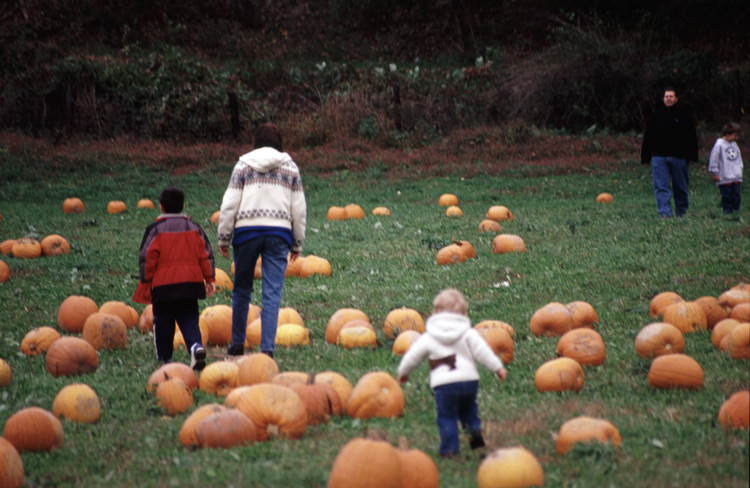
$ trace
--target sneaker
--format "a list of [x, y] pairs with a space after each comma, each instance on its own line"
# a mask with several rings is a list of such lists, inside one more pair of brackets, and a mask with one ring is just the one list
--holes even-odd
[[228, 348], [227, 350], [227, 354], [231, 356], [240, 356], [244, 355], [244, 345], [240, 344], [239, 345], [235, 344], [231, 344]]
[[197, 343], [192, 346], [191, 351], [191, 368], [194, 370], [200, 371], [204, 369], [206, 365], [206, 352], [202, 345]]
[[485, 447], [485, 443], [482, 435], [480, 431], [472, 431], [470, 434], [470, 447], [472, 450]]
[[260, 351], [264, 354], [268, 356], [273, 359], [274, 358], [274, 354], [273, 351]]

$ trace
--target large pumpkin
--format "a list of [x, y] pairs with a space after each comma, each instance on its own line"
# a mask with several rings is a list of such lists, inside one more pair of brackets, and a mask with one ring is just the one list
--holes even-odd
[[248, 386], [260, 383], [269, 383], [274, 377], [279, 374], [279, 369], [275, 360], [269, 356], [263, 353], [254, 353], [246, 356], [239, 362], [237, 381], [238, 386]]
[[284, 437], [292, 439], [300, 439], [307, 428], [307, 413], [304, 404], [297, 394], [290, 389], [283, 386], [263, 383], [244, 387], [242, 393], [226, 400], [224, 405], [236, 409], [244, 414], [252, 421], [256, 428], [257, 440], [264, 441], [272, 437]]
[[371, 323], [367, 315], [359, 309], [349, 308], [341, 308], [332, 315], [329, 320], [326, 327], [326, 342], [330, 344], [336, 344], [338, 335], [342, 326], [348, 322], [356, 319]]
[[553, 391], [559, 392], [567, 390], [578, 391], [583, 387], [584, 381], [584, 373], [579, 363], [571, 358], [562, 357], [547, 362], [538, 368], [535, 374], [535, 385], [537, 390], [541, 393]]
[[61, 338], [59, 332], [51, 327], [43, 326], [30, 330], [25, 336], [20, 345], [21, 352], [28, 356], [34, 356], [47, 351], [50, 345], [55, 341]]
[[498, 234], [493, 240], [493, 253], [497, 254], [501, 254], [513, 252], [526, 252], [525, 242], [518, 235], [504, 234]]
[[656, 357], [651, 365], [648, 376], [648, 385], [654, 388], [673, 389], [702, 389], [704, 382], [704, 374], [700, 365], [692, 358], [683, 354], [671, 354]]
[[271, 379], [271, 383], [277, 385], [281, 386], [290, 387], [296, 384], [306, 384], [308, 377], [308, 373], [303, 372], [299, 371], [287, 371], [278, 374]]
[[480, 336], [482, 336], [491, 348], [501, 359], [504, 365], [508, 365], [513, 361], [514, 355], [514, 343], [510, 334], [505, 328], [499, 327], [484, 327], [476, 329]]
[[558, 454], [562, 456], [574, 448], [575, 444], [580, 443], [588, 443], [592, 441], [596, 441], [604, 444], [609, 443], [619, 447], [623, 441], [617, 428], [610, 421], [585, 416], [581, 416], [567, 421], [562, 425], [558, 434], [556, 446]]
[[501, 328], [505, 330], [510, 334], [511, 338], [515, 339], [516, 335], [515, 329], [509, 324], [503, 321], [497, 320], [482, 320], [473, 327], [478, 330], [486, 328]]
[[551, 302], [536, 310], [532, 316], [530, 322], [530, 330], [536, 336], [560, 336], [573, 328], [573, 319], [569, 309], [561, 303], [555, 302]]
[[730, 317], [742, 322], [750, 322], [750, 303], [741, 303], [736, 305], [731, 309], [730, 313]]
[[3, 437], [14, 446], [19, 453], [26, 451], [32, 452], [51, 451], [62, 446], [64, 434], [61, 422], [50, 412], [38, 407], [27, 407], [15, 413], [6, 420]]
[[333, 206], [328, 209], [327, 215], [327, 220], [348, 220], [348, 213], [344, 207]]
[[642, 328], [637, 335], [635, 339], [635, 349], [637, 354], [641, 357], [648, 359], [668, 354], [682, 353], [685, 348], [685, 341], [682, 332], [671, 324], [658, 322], [650, 324]]
[[11, 250], [12, 255], [17, 258], [37, 258], [41, 256], [42, 252], [41, 244], [36, 240], [32, 238], [21, 238], [14, 244]]
[[223, 270], [219, 268], [215, 268], [215, 285], [217, 291], [226, 290], [233, 291], [233, 283], [231, 279], [227, 273]]
[[477, 482], [478, 488], [513, 488], [542, 487], [544, 483], [544, 473], [540, 463], [532, 453], [523, 447], [518, 446], [498, 449], [490, 454], [481, 462], [477, 472]]
[[706, 316], [708, 330], [712, 330], [717, 323], [729, 317], [729, 313], [718, 301], [715, 297], [707, 296], [697, 298], [694, 303], [698, 304], [703, 310]]
[[99, 312], [109, 314], [115, 315], [122, 319], [128, 329], [137, 325], [138, 323], [139, 316], [136, 310], [132, 307], [121, 301], [108, 301], [102, 304], [99, 308]]
[[408, 330], [399, 334], [396, 338], [394, 342], [392, 347], [392, 351], [395, 355], [399, 356], [403, 356], [409, 349], [421, 336], [419, 332], [412, 330]]
[[237, 386], [238, 379], [239, 367], [236, 363], [229, 361], [217, 361], [207, 365], [200, 375], [199, 380], [199, 389], [210, 394], [220, 396], [225, 396]]
[[340, 331], [336, 343], [347, 349], [364, 348], [376, 348], [378, 347], [376, 334], [371, 326], [351, 326], [358, 321], [352, 321], [345, 325]]
[[574, 329], [564, 334], [558, 342], [556, 352], [559, 356], [566, 357], [573, 359], [582, 365], [597, 366], [603, 364], [606, 358], [606, 354], [605, 345], [602, 338], [596, 331], [586, 328]]
[[712, 343], [715, 348], [719, 348], [722, 340], [730, 333], [733, 328], [740, 324], [740, 322], [734, 319], [729, 318], [722, 320], [715, 325], [712, 331], [711, 338]]
[[95, 391], [89, 385], [78, 383], [65, 386], [61, 389], [56, 396], [53, 403], [52, 410], [53, 414], [58, 418], [61, 416], [76, 423], [88, 423], [92, 424], [97, 422], [100, 416], [101, 407], [99, 399]]
[[746, 303], [750, 302], [750, 291], [741, 289], [730, 289], [721, 294], [718, 298], [718, 302], [723, 306], [731, 309], [742, 303]]
[[466, 254], [463, 248], [456, 244], [451, 244], [440, 249], [438, 252], [436, 257], [438, 265], [450, 265], [465, 262], [467, 258]]
[[741, 323], [732, 329], [728, 336], [728, 351], [731, 359], [750, 359], [750, 323], [744, 322], [746, 323]]
[[459, 202], [457, 197], [453, 194], [442, 194], [439, 198], [438, 204], [442, 207], [447, 207], [451, 206], [458, 205]]
[[315, 381], [317, 383], [321, 383], [329, 385], [335, 389], [338, 393], [342, 403], [342, 406], [346, 406], [353, 390], [353, 387], [349, 381], [341, 374], [333, 371], [327, 371], [316, 374]]
[[86, 319], [91, 315], [99, 311], [99, 306], [91, 299], [87, 297], [74, 295], [68, 297], [63, 301], [58, 310], [57, 321], [57, 325], [61, 330], [72, 333], [81, 333]]
[[300, 272], [299, 276], [302, 278], [306, 278], [314, 275], [331, 276], [332, 270], [330, 263], [326, 259], [313, 255], [309, 255], [304, 260], [300, 268]]
[[155, 393], [157, 405], [166, 411], [166, 413], [172, 416], [186, 412], [193, 404], [193, 396], [191, 390], [180, 377], [173, 377], [159, 384]]
[[584, 301], [574, 301], [567, 304], [566, 305], [571, 315], [572, 321], [572, 328], [591, 328], [599, 321], [597, 312], [595, 310], [590, 304]]
[[297, 311], [290, 307], [284, 307], [279, 309], [277, 325], [294, 324], [304, 326], [304, 322], [301, 316]]
[[750, 391], [744, 390], [735, 393], [721, 405], [718, 414], [718, 420], [721, 426], [727, 429], [739, 428], [748, 429], [750, 426]]
[[425, 332], [425, 324], [421, 314], [415, 310], [407, 307], [391, 310], [387, 315], [384, 321], [383, 333], [386, 339], [395, 338], [399, 334], [405, 330], [415, 330], [421, 333]]
[[8, 441], [0, 436], [0, 485], [4, 488], [22, 488], [24, 483], [24, 469], [22, 459], [14, 446]]
[[347, 213], [348, 219], [365, 219], [365, 214], [363, 210], [360, 205], [354, 204], [347, 204], [344, 208]]
[[707, 319], [702, 307], [694, 302], [683, 302], [674, 303], [666, 307], [663, 312], [663, 322], [672, 324], [683, 332], [683, 334], [707, 329]]
[[202, 447], [227, 449], [236, 446], [240, 446], [249, 444], [255, 441], [257, 436], [256, 428], [252, 421], [245, 415], [239, 411], [232, 409], [224, 409], [215, 412], [202, 419], [195, 430], [195, 434], [198, 446]]
[[507, 207], [499, 205], [501, 206], [493, 206], [489, 208], [486, 215], [489, 220], [498, 221], [508, 220], [509, 221], [513, 221], [514, 219], [513, 215]]
[[328, 422], [332, 416], [341, 416], [343, 413], [343, 408], [340, 397], [336, 391], [332, 386], [322, 383], [315, 383], [315, 373], [309, 373], [308, 379], [305, 384], [295, 384], [290, 387], [300, 398], [304, 404], [307, 412], [307, 419], [308, 425], [315, 425]]
[[310, 345], [309, 330], [304, 327], [297, 324], [288, 323], [283, 325], [278, 326], [276, 334], [275, 343], [276, 345], [286, 347]]
[[68, 214], [79, 213], [85, 213], [85, 207], [82, 201], [78, 198], [66, 198], [63, 203], [63, 212]]
[[193, 447], [198, 446], [198, 441], [196, 435], [196, 429], [202, 420], [216, 413], [227, 410], [226, 406], [216, 403], [209, 403], [199, 407], [188, 416], [183, 423], [179, 432], [179, 439], [181, 444], [185, 447]]
[[82, 333], [82, 338], [88, 342], [97, 350], [107, 349], [105, 350], [125, 349], [127, 342], [127, 327], [122, 319], [115, 315], [98, 312], [89, 316], [85, 321]]
[[376, 439], [356, 438], [351, 440], [341, 448], [334, 461], [328, 480], [327, 488], [405, 488], [410, 485], [403, 485], [402, 464], [398, 452], [386, 441]]
[[53, 256], [70, 253], [70, 246], [67, 240], [61, 236], [54, 234], [44, 237], [40, 243], [43, 256]]
[[650, 303], [649, 310], [650, 316], [653, 318], [658, 318], [662, 316], [666, 308], [672, 304], [684, 301], [681, 296], [676, 293], [669, 291], [665, 292], [662, 292], [653, 297]]
[[297, 257], [294, 261], [291, 261], [291, 252], [288, 256], [288, 262], [287, 267], [285, 273], [285, 277], [299, 277], [300, 275], [301, 266], [304, 264], [305, 257], [301, 256], [301, 255]]
[[208, 343], [215, 345], [222, 346], [229, 344], [232, 339], [232, 309], [229, 305], [219, 304], [207, 308], [200, 314], [199, 322], [203, 322], [209, 333]]
[[355, 386], [349, 398], [346, 408], [346, 412], [350, 417], [367, 419], [373, 417], [389, 418], [402, 416], [405, 401], [403, 392], [399, 384], [390, 374], [383, 372], [371, 372], [362, 376]]
[[397, 452], [401, 461], [402, 469], [402, 486], [410, 488], [439, 488], [440, 484], [438, 470], [432, 458], [422, 451], [418, 449], [410, 449], [406, 437], [399, 438], [399, 446]]
[[153, 394], [160, 383], [175, 377], [178, 377], [183, 380], [187, 387], [191, 390], [199, 386], [198, 376], [194, 370], [184, 363], [173, 362], [164, 364], [154, 371], [150, 376], [147, 382], [147, 390]]
[[92, 345], [83, 339], [75, 337], [61, 337], [50, 345], [45, 358], [46, 371], [53, 376], [57, 377], [62, 376], [75, 376], [94, 372], [98, 368], [99, 362], [98, 354]]

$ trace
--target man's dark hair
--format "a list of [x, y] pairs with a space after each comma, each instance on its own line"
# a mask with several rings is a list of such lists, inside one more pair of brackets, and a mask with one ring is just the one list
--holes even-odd
[[160, 193], [159, 202], [165, 213], [181, 213], [184, 207], [185, 196], [182, 189], [175, 187], [167, 187]]
[[733, 134], [736, 134], [740, 132], [740, 127], [738, 124], [734, 123], [729, 123], [725, 125], [724, 126], [722, 130], [722, 135], [725, 136]]
[[663, 91], [663, 93], [667, 93], [665, 92], [670, 91], [674, 92], [675, 96], [678, 97], [679, 95], [677, 89], [673, 86], [666, 86]]
[[280, 131], [277, 126], [271, 123], [265, 123], [258, 127], [254, 135], [254, 148], [257, 149], [264, 147], [271, 147], [281, 152], [282, 150], [282, 137]]

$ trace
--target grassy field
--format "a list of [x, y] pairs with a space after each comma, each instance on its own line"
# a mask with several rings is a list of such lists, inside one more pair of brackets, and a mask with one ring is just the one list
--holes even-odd
[[[302, 169], [308, 204], [307, 239], [303, 254], [315, 254], [331, 261], [333, 276], [286, 280], [282, 304], [298, 310], [313, 338], [309, 347], [278, 350], [276, 358], [282, 371], [338, 371], [353, 384], [365, 373], [379, 369], [394, 375], [399, 361], [382, 335], [382, 321], [391, 309], [407, 305], [428, 316], [435, 293], [452, 286], [467, 294], [472, 322], [488, 319], [508, 321], [517, 331], [515, 356], [504, 384], [483, 369], [478, 402], [489, 447], [523, 445], [536, 455], [544, 468], [546, 487], [748, 487], [749, 431], [724, 431], [717, 423], [718, 408], [734, 391], [750, 388], [748, 361], [734, 361], [712, 347], [708, 333], [686, 335], [686, 352], [700, 363], [705, 373], [705, 387], [697, 391], [658, 391], [647, 386], [649, 362], [636, 356], [633, 337], [649, 322], [649, 300], [660, 291], [675, 291], [687, 300], [715, 296], [750, 277], [750, 232], [747, 202], [739, 216], [722, 216], [718, 192], [702, 166], [691, 166], [691, 209], [684, 219], [658, 220], [649, 173], [638, 165], [612, 162], [606, 174], [507, 178], [495, 175], [385, 180], [376, 172], [335, 171], [324, 177]], [[56, 393], [67, 384], [83, 381], [97, 392], [102, 404], [101, 418], [94, 426], [64, 421], [65, 439], [62, 448], [49, 453], [22, 453], [28, 487], [114, 486], [278, 487], [282, 486], [323, 487], [340, 446], [367, 429], [382, 430], [394, 445], [401, 436], [436, 460], [443, 487], [474, 487], [482, 453], [470, 451], [464, 438], [457, 459], [445, 460], [437, 456], [438, 436], [427, 366], [422, 364], [404, 387], [406, 406], [402, 418], [360, 421], [345, 417], [308, 430], [300, 441], [278, 440], [227, 450], [186, 450], [176, 436], [187, 414], [165, 417], [145, 388], [148, 377], [157, 368], [152, 338], [130, 329], [127, 349], [101, 353], [97, 372], [75, 378], [54, 378], [45, 372], [43, 357], [24, 357], [18, 346], [31, 328], [56, 325], [57, 308], [68, 295], [87, 295], [99, 304], [111, 300], [130, 301], [138, 279], [137, 254], [144, 227], [156, 217], [156, 211], [135, 209], [139, 198], [157, 199], [163, 186], [175, 184], [187, 191], [186, 212], [204, 227], [215, 247], [216, 233], [208, 218], [218, 209], [233, 161], [207, 161], [203, 169], [176, 176], [169, 172], [93, 157], [71, 169], [5, 150], [0, 153], [0, 240], [60, 233], [72, 244], [70, 255], [30, 260], [2, 257], [11, 266], [11, 281], [0, 284], [0, 356], [12, 366], [13, 382], [0, 390], [0, 425], [22, 407], [39, 406], [50, 410]], [[555, 357], [556, 338], [535, 338], [528, 329], [533, 312], [549, 302], [587, 301], [595, 307], [608, 354], [604, 366], [585, 368], [585, 385], [579, 393], [539, 394], [534, 387], [534, 373], [542, 363]], [[606, 418], [621, 430], [622, 447], [584, 446], [560, 458], [553, 437], [564, 421], [581, 414]], [[343, 306], [362, 309], [376, 326], [381, 346], [376, 350], [347, 350], [326, 344], [323, 333], [330, 315]], [[527, 253], [494, 255], [491, 235], [476, 230], [491, 205], [506, 205], [516, 220], [502, 223], [503, 232], [522, 237]], [[477, 259], [453, 266], [436, 266], [435, 252], [453, 238], [467, 240], [477, 249]], [[328, 207], [357, 202], [367, 214], [364, 220], [326, 221]], [[448, 218], [437, 202], [441, 193], [457, 194], [464, 217]], [[84, 215], [63, 215], [62, 200], [75, 195], [87, 204]], [[124, 200], [130, 210], [117, 216], [106, 213], [109, 200]], [[225, 291], [201, 303], [201, 307], [232, 301]], [[611, 205], [595, 204], [596, 195], [605, 191], [615, 195]], [[375, 218], [369, 213], [376, 206], [388, 206], [393, 216]], [[224, 358], [224, 347], [209, 347], [209, 362]], [[218, 400], [196, 389], [195, 406]], [[231, 262], [216, 253], [216, 266], [229, 272]], [[187, 353], [179, 351], [174, 358], [187, 363]]]

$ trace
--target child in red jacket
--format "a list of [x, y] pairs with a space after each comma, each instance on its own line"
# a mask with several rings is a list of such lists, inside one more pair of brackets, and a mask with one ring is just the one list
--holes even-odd
[[141, 303], [152, 303], [154, 319], [154, 339], [158, 361], [165, 363], [172, 361], [175, 321], [179, 327], [191, 356], [191, 368], [201, 371], [205, 366], [206, 353], [200, 339], [198, 300], [212, 296], [215, 291], [215, 272], [213, 252], [202, 228], [181, 212], [184, 208], [184, 192], [175, 186], [163, 189], [159, 199], [161, 215], [146, 228], [139, 253], [140, 282], [132, 300]]

